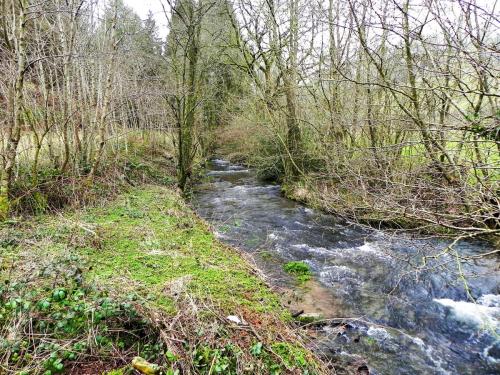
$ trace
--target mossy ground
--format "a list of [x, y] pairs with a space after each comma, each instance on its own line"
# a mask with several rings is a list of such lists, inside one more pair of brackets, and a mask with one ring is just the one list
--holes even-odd
[[175, 311], [175, 303], [164, 299], [164, 288], [172, 281], [184, 278], [188, 292], [196, 298], [204, 298], [209, 296], [212, 302], [229, 314], [236, 307], [245, 306], [254, 311], [279, 311], [279, 301], [264, 283], [254, 275], [246, 262], [242, 262], [241, 255], [216, 240], [205, 224], [189, 210], [178, 194], [169, 189], [153, 186], [143, 186], [119, 197], [112, 205], [84, 212], [71, 219], [91, 227], [97, 226], [101, 237], [100, 248], [97, 252], [92, 246], [81, 249], [96, 264], [90, 274], [101, 282], [115, 285], [125, 277], [135, 288], [139, 287], [147, 293], [151, 302], [171, 313]]
[[[165, 373], [225, 374], [294, 373], [322, 373], [321, 365], [287, 325], [290, 314], [282, 308], [279, 299], [259, 277], [241, 254], [217, 241], [206, 224], [193, 213], [177, 192], [164, 186], [140, 185], [120, 194], [113, 200], [101, 206], [49, 216], [39, 216], [24, 222], [0, 228], [2, 254], [0, 278], [6, 287], [0, 290], [0, 331], [5, 337], [0, 346], [0, 357], [3, 368], [12, 372], [41, 373], [100, 373], [126, 365], [132, 356], [141, 355], [163, 367]], [[228, 314], [238, 316], [244, 323], [239, 325], [227, 319]], [[50, 342], [51, 346], [43, 347], [39, 340]], [[26, 333], [27, 322], [31, 322], [31, 331]]]

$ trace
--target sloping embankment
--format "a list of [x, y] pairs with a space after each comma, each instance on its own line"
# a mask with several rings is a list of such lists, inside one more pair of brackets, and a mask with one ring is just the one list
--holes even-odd
[[278, 298], [239, 253], [217, 241], [204, 223], [184, 203], [178, 193], [165, 187], [145, 185], [129, 190], [102, 206], [51, 216], [47, 215], [23, 222], [0, 227], [0, 364], [2, 373], [26, 373], [128, 374], [133, 356], [141, 356], [153, 364], [152, 373], [182, 374], [288, 373], [307, 374], [328, 372], [289, 326], [290, 314], [281, 305]]

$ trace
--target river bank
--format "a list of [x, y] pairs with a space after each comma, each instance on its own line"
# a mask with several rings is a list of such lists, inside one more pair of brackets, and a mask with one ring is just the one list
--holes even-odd
[[337, 189], [331, 186], [326, 187], [306, 179], [293, 182], [285, 182], [282, 186], [282, 192], [285, 197], [332, 215], [342, 218], [348, 222], [364, 225], [377, 229], [391, 230], [396, 232], [455, 239], [468, 239], [477, 238], [489, 242], [495, 248], [500, 247], [500, 230], [496, 228], [488, 228], [484, 226], [472, 227], [470, 231], [465, 230], [461, 227], [445, 222], [440, 222], [438, 218], [431, 215], [427, 216], [412, 213], [412, 207], [402, 204], [396, 208], [383, 205], [384, 197], [381, 196], [378, 203], [376, 197], [359, 196], [356, 192], [346, 189]]
[[[364, 185], [360, 187], [350, 186], [348, 181], [343, 181], [343, 177], [327, 178], [320, 174], [304, 173], [293, 180], [285, 180], [283, 172], [279, 167], [259, 164], [259, 160], [245, 153], [234, 152], [230, 146], [229, 149], [222, 148], [221, 153], [218, 157], [225, 159], [234, 164], [243, 165], [255, 171], [257, 176], [267, 183], [280, 184], [283, 196], [287, 198], [334, 216], [341, 218], [347, 222], [371, 227], [377, 229], [383, 229], [429, 236], [468, 239], [477, 238], [490, 242], [494, 248], [500, 247], [500, 229], [493, 224], [488, 226], [486, 222], [479, 220], [468, 221], [469, 219], [460, 215], [451, 204], [445, 204], [437, 210], [438, 214], [432, 211], [437, 209], [432, 205], [426, 208], [424, 202], [418, 202], [419, 191], [414, 193], [415, 199], [395, 199], [389, 190], [371, 188]], [[443, 200], [436, 196], [431, 201], [439, 202]]]
[[318, 374], [330, 373], [294, 329], [290, 312], [281, 305], [280, 298], [261, 278], [256, 270], [240, 253], [217, 240], [205, 223], [194, 214], [177, 191], [165, 186], [135, 183], [101, 204], [86, 208], [32, 217], [24, 220], [7, 222], [0, 227], [1, 264], [0, 271], [0, 337], [0, 372], [16, 374], [125, 374], [131, 371], [130, 364], [134, 356], [139, 356], [158, 366], [155, 371], [167, 374], [263, 373]]

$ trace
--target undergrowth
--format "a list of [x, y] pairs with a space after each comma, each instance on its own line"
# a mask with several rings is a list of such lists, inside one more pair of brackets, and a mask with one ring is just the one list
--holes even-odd
[[175, 185], [175, 166], [171, 151], [162, 138], [168, 135], [162, 135], [152, 139], [150, 134], [146, 139], [132, 132], [126, 140], [127, 147], [119, 146], [113, 151], [109, 150], [91, 184], [87, 178], [90, 166], [88, 161], [81, 161], [70, 171], [62, 171], [48, 160], [44, 160], [34, 173], [31, 163], [20, 162], [18, 176], [13, 182], [10, 193], [11, 197], [13, 216], [37, 215], [48, 212], [54, 212], [66, 208], [80, 208], [115, 196], [125, 188], [146, 183], [152, 183], [162, 185]]
[[[2, 333], [0, 341], [0, 356], [3, 370], [7, 373], [29, 374], [36, 373], [47, 375], [72, 372], [77, 373], [82, 369], [77, 363], [89, 361], [97, 356], [106, 362], [106, 366], [112, 366], [121, 362], [119, 358], [127, 358], [136, 352], [150, 360], [158, 360], [162, 347], [158, 334], [143, 318], [136, 310], [132, 296], [120, 296], [87, 281], [83, 269], [90, 267], [84, 259], [74, 254], [60, 254], [35, 269], [30, 267], [31, 275], [24, 275], [13, 262], [9, 264], [5, 259], [16, 259], [15, 248], [1, 249], [6, 251], [1, 274], [3, 285], [0, 289], [0, 329]], [[29, 266], [25, 262], [21, 267]]]
[[[131, 137], [128, 150], [118, 150], [107, 157], [91, 185], [86, 181], [84, 164], [80, 174], [66, 175], [44, 164], [34, 177], [28, 167], [13, 187], [15, 218], [0, 225], [0, 374], [97, 374], [120, 375], [137, 373], [130, 364], [135, 356], [151, 362], [160, 374], [302, 374], [325, 373], [321, 363], [288, 325], [291, 320], [290, 313], [282, 307], [278, 298], [239, 253], [217, 241], [205, 223], [194, 214], [172, 187], [175, 183], [175, 167], [168, 151], [143, 140]], [[240, 324], [228, 319], [230, 315], [238, 317]]]
[[[236, 251], [218, 242], [210, 232], [206, 224], [195, 216], [177, 192], [163, 186], [139, 185], [119, 194], [111, 202], [81, 210], [52, 215], [43, 215], [18, 223], [5, 223], [0, 228], [1, 261], [0, 266], [0, 361], [2, 373], [51, 375], [60, 373], [89, 374], [132, 374], [130, 364], [133, 357], [139, 356], [159, 366], [162, 374], [302, 374], [325, 373], [319, 361], [288, 326], [290, 314], [281, 307], [278, 297], [267, 287]], [[238, 316], [240, 324], [228, 319], [229, 315]]]

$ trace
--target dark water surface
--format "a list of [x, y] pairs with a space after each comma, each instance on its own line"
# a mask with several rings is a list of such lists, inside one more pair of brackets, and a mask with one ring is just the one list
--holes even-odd
[[[429, 263], [426, 271], [415, 272], [422, 256], [441, 252], [446, 244], [436, 240], [413, 240], [407, 237], [345, 224], [333, 216], [312, 210], [281, 196], [279, 186], [259, 182], [253, 172], [222, 160], [212, 160], [208, 174], [210, 180], [198, 188], [193, 202], [199, 214], [213, 224], [222, 240], [254, 254], [259, 267], [279, 284], [290, 283], [289, 277], [282, 272], [282, 264], [296, 259], [308, 263], [317, 280], [330, 291], [337, 302], [332, 308], [331, 316], [359, 318], [349, 321], [348, 329], [340, 335], [332, 326], [325, 326], [318, 340], [320, 347], [331, 357], [342, 363], [354, 362], [358, 357], [366, 358], [373, 374], [500, 374], [500, 274], [497, 258], [478, 259], [473, 256], [492, 250], [482, 243], [463, 243], [457, 246], [460, 254], [472, 256], [471, 260], [461, 264], [476, 304], [467, 298], [464, 286], [457, 271], [457, 262], [452, 253]], [[279, 261], [268, 261], [272, 257]]]

